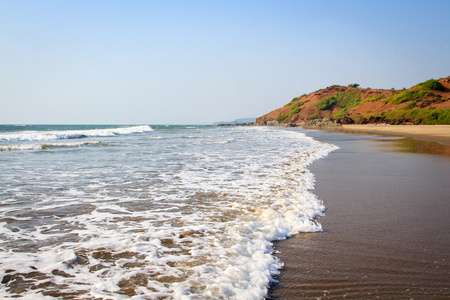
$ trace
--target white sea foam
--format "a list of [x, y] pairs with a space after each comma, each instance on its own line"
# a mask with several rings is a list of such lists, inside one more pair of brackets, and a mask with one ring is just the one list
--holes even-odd
[[[98, 297], [112, 299], [263, 299], [271, 282], [283, 264], [273, 254], [272, 241], [285, 238], [299, 232], [310, 232], [323, 230], [315, 219], [325, 211], [322, 202], [310, 191], [314, 185], [314, 175], [306, 168], [311, 162], [328, 154], [336, 147], [314, 141], [301, 133], [275, 128], [200, 128], [195, 127], [169, 131], [159, 130], [160, 140], [134, 139], [135, 143], [109, 151], [106, 146], [104, 151], [87, 147], [70, 155], [64, 152], [49, 156], [52, 164], [31, 152], [22, 163], [6, 164], [0, 178], [5, 183], [0, 210], [0, 233], [4, 241], [0, 246], [0, 274], [6, 283], [0, 287], [0, 297], [15, 296], [14, 282], [19, 282], [19, 277], [28, 279], [30, 286], [21, 290], [19, 295], [30, 298], [51, 295], [60, 298], [71, 295], [81, 299]], [[199, 139], [186, 139], [185, 136], [203, 136]]]
[[235, 140], [233, 139], [225, 139], [221, 140], [216, 140], [210, 143], [215, 144], [223, 144], [227, 143], [232, 142]]
[[4, 132], [0, 133], [0, 141], [6, 142], [17, 141], [15, 142], [28, 141], [50, 141], [64, 139], [74, 139], [90, 137], [103, 137], [121, 135], [136, 133], [148, 132], [153, 130], [150, 126], [146, 125], [139, 126], [135, 126], [114, 128], [102, 129], [73, 130], [40, 131], [30, 131], [8, 132]]
[[42, 143], [22, 144], [0, 145], [0, 151], [35, 151], [48, 149], [52, 148], [67, 147], [79, 147], [91, 145], [105, 145], [99, 141], [88, 141], [86, 142], [75, 142], [65, 143], [61, 142], [57, 143]]

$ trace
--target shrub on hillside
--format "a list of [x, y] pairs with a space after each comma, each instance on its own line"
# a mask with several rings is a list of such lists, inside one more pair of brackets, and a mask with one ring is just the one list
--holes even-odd
[[278, 118], [277, 121], [281, 123], [286, 122], [290, 120], [290, 115], [286, 113], [282, 113]]
[[409, 103], [402, 109], [411, 109], [417, 106], [417, 103], [414, 101]]
[[340, 119], [343, 118], [348, 110], [355, 107], [361, 103], [361, 93], [357, 90], [348, 90], [346, 91], [338, 92], [333, 96], [325, 98], [320, 101], [315, 105], [321, 110], [325, 110], [330, 109], [335, 105], [340, 107], [341, 109], [332, 116], [336, 119]]
[[375, 96], [374, 96], [367, 98], [361, 102], [361, 104], [364, 103], [373, 101], [377, 101], [382, 99], [386, 97], [383, 95], [377, 95]]
[[298, 103], [294, 103], [291, 107], [291, 109], [290, 107], [291, 111], [303, 105], [305, 103], [301, 102], [296, 102]]
[[319, 102], [315, 105], [321, 110], [325, 110], [330, 108], [335, 105], [336, 105], [338, 100], [333, 96], [322, 99], [320, 102]]
[[307, 94], [303, 94], [299, 96], [294, 98], [288, 103], [285, 105], [285, 107], [290, 105], [294, 102], [299, 100], [304, 97], [308, 95]]
[[301, 111], [301, 107], [297, 107], [293, 109], [291, 108], [290, 112], [288, 113], [291, 117], [293, 114], [296, 114], [300, 112]]
[[337, 99], [337, 105], [343, 108], [347, 108], [348, 109], [354, 107], [358, 105], [361, 99], [360, 92], [357, 90], [347, 90], [349, 91], [340, 92], [336, 93], [334, 97]]
[[424, 82], [417, 85], [417, 87], [418, 87], [425, 90], [429, 90], [444, 91], [445, 89], [445, 87], [438, 81], [434, 79], [430, 79], [430, 80]]
[[345, 117], [347, 110], [348, 109], [344, 108], [340, 110], [335, 113], [334, 112], [333, 118], [336, 119], [341, 119]]
[[412, 100], [414, 100], [422, 98], [428, 95], [428, 93], [422, 90], [408, 90], [393, 96], [391, 102], [390, 100], [389, 104], [394, 105], [403, 103]]
[[295, 98], [293, 98], [293, 101], [299, 100], [304, 97], [308, 95], [307, 94], [303, 94]]

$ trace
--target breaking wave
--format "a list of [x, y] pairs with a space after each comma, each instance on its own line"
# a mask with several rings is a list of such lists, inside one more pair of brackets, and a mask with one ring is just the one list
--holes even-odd
[[38, 131], [28, 131], [6, 132], [0, 133], [0, 141], [5, 142], [19, 142], [42, 141], [50, 141], [66, 139], [78, 139], [92, 137], [104, 137], [147, 132], [154, 130], [148, 125], [141, 125], [139, 126], [134, 126], [113, 128], [99, 129], [73, 130]]

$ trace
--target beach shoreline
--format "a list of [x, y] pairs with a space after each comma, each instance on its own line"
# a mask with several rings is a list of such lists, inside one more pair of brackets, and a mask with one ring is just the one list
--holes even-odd
[[[306, 134], [319, 141], [334, 144], [341, 148], [313, 163], [309, 168], [316, 178], [316, 186], [312, 192], [322, 200], [327, 208], [325, 216], [319, 219], [325, 232], [317, 233], [301, 233], [289, 239], [275, 243], [277, 255], [285, 264], [279, 279], [280, 283], [269, 292], [269, 299], [304, 299], [319, 298], [373, 299], [377, 298], [388, 299], [408, 298], [419, 299], [439, 299], [450, 297], [450, 239], [445, 228], [449, 228], [450, 202], [447, 198], [450, 191], [450, 157], [435, 150], [449, 146], [396, 136], [412, 136], [410, 132], [398, 130], [396, 126], [383, 126], [388, 129], [375, 132], [371, 130], [382, 126], [347, 126], [341, 130], [307, 130]], [[422, 153], [398, 145], [411, 140], [415, 145], [426, 144]], [[432, 133], [426, 136], [421, 132], [421, 139], [443, 142]]]
[[345, 133], [371, 133], [395, 136], [405, 136], [415, 138], [420, 140], [438, 142], [446, 145], [450, 145], [450, 125], [399, 125], [377, 124], [369, 124], [365, 125], [343, 125], [335, 130]]

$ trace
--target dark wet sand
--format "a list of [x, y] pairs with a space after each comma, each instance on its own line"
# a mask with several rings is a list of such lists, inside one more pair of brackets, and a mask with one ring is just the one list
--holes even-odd
[[341, 147], [327, 157], [313, 163], [309, 168], [316, 176], [316, 188], [314, 192], [324, 203], [327, 208], [326, 215], [319, 220], [325, 231], [320, 233], [301, 234], [277, 244], [278, 257], [286, 263], [280, 278], [281, 282], [269, 295], [276, 299], [450, 299], [450, 156], [444, 155], [449, 152], [450, 146], [418, 141], [411, 139], [388, 138], [371, 135], [355, 135], [309, 130], [308, 135], [318, 140], [332, 143]]

